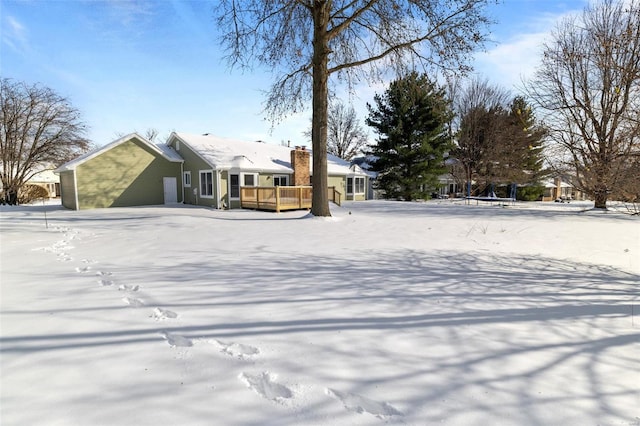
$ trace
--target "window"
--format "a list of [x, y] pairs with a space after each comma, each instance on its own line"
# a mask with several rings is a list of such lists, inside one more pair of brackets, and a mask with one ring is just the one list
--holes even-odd
[[288, 176], [286, 175], [274, 175], [273, 178], [273, 185], [276, 186], [288, 186]]
[[365, 177], [347, 177], [347, 183], [346, 194], [365, 194]]
[[185, 171], [183, 174], [183, 186], [186, 187], [191, 187], [191, 172], [189, 171]]
[[200, 196], [209, 198], [213, 197], [213, 171], [200, 171]]
[[243, 174], [243, 186], [257, 186], [257, 175], [253, 174]]
[[239, 175], [237, 174], [232, 174], [229, 176], [230, 186], [230, 198], [239, 198], [240, 196], [240, 192]]
[[258, 174], [248, 173], [243, 173], [239, 174], [229, 174], [229, 194], [230, 198], [236, 199], [240, 198], [240, 187], [248, 187], [257, 186], [258, 182]]

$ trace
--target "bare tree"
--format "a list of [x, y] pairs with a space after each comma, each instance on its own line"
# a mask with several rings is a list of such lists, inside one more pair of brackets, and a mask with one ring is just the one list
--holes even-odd
[[[570, 17], [556, 27], [551, 41], [545, 44], [541, 63], [534, 78], [528, 85], [529, 96], [547, 112], [545, 122], [549, 127], [556, 154], [553, 159], [556, 167], [575, 172], [575, 186], [594, 198], [596, 208], [606, 208], [607, 201], [621, 183], [628, 181], [640, 154], [640, 2], [636, 0], [621, 2], [605, 0], [599, 4], [585, 9], [581, 16]], [[640, 185], [640, 177], [635, 176], [635, 185]]]
[[330, 216], [327, 192], [327, 144], [329, 76], [336, 75], [351, 87], [360, 78], [371, 80], [382, 76], [385, 70], [405, 71], [418, 63], [454, 70], [466, 70], [464, 64], [474, 49], [485, 41], [485, 27], [490, 23], [483, 13], [483, 6], [496, 0], [285, 0], [275, 1], [253, 0], [222, 0], [218, 12], [218, 24], [225, 32], [221, 40], [228, 48], [230, 64], [243, 67], [256, 62], [278, 71], [279, 76], [268, 93], [266, 108], [272, 121], [302, 109], [308, 100], [312, 100], [313, 201], [312, 213], [317, 216]]
[[[331, 102], [329, 109], [328, 122], [327, 148], [329, 153], [345, 160], [350, 161], [357, 155], [362, 152], [368, 144], [368, 136], [358, 119], [355, 109], [351, 106], [347, 106], [339, 101]], [[303, 133], [307, 138], [311, 139], [312, 132], [310, 131]]]
[[454, 124], [456, 131], [456, 146], [450, 155], [456, 160], [452, 168], [452, 173], [460, 183], [470, 185], [472, 181], [482, 179], [486, 182], [491, 180], [491, 167], [496, 158], [496, 142], [501, 124], [499, 118], [510, 98], [510, 92], [496, 85], [492, 85], [485, 79], [475, 78], [466, 86], [458, 91], [459, 95], [454, 100], [454, 107], [456, 112], [457, 120]]
[[509, 91], [496, 85], [491, 85], [487, 80], [475, 79], [463, 90], [455, 102], [458, 113], [456, 141], [456, 146], [450, 155], [456, 160], [452, 167], [452, 173], [460, 183], [476, 182], [476, 191], [491, 187], [495, 184], [509, 185], [538, 183], [543, 174], [543, 142], [547, 131], [537, 120], [530, 105], [522, 96], [511, 97]]
[[3, 202], [15, 205], [18, 201], [18, 192], [35, 173], [42, 170], [42, 166], [50, 166], [54, 168], [83, 152], [89, 147], [89, 141], [85, 138], [86, 126], [80, 119], [80, 112], [72, 107], [68, 100], [60, 96], [50, 89], [39, 85], [30, 86], [23, 82], [19, 82], [8, 79], [0, 79], [0, 155], [2, 162], [0, 174], [4, 195]]

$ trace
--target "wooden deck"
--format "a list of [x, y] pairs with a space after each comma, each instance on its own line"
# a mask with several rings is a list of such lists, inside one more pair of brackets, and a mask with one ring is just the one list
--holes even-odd
[[[278, 186], [274, 187], [240, 187], [240, 199], [242, 208], [274, 211], [278, 212], [286, 210], [310, 209], [312, 205], [312, 186]], [[329, 187], [329, 200], [339, 205], [341, 202], [341, 193], [336, 191], [334, 187]]]

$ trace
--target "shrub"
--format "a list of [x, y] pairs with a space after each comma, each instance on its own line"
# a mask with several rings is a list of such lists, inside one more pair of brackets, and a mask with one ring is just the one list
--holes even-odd
[[48, 190], [41, 186], [37, 185], [29, 184], [25, 184], [21, 189], [19, 193], [18, 200], [19, 204], [27, 204], [37, 200], [42, 199], [49, 198], [49, 194]]
[[540, 185], [532, 185], [528, 186], [517, 187], [516, 199], [520, 201], [536, 201], [541, 200], [545, 190], [544, 186]]

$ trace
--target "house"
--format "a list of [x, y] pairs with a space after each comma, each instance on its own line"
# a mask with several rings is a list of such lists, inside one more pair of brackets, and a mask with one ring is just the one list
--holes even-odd
[[371, 163], [375, 161], [375, 157], [370, 155], [365, 155], [367, 156], [356, 157], [351, 160], [351, 168], [354, 170], [358, 170], [364, 173], [368, 176], [367, 182], [366, 199], [378, 199], [383, 198], [383, 191], [374, 187], [378, 176], [378, 173], [371, 170]]
[[[216, 208], [240, 208], [241, 187], [307, 186], [311, 184], [310, 178], [312, 174], [312, 152], [304, 147], [290, 147], [259, 142], [250, 142], [221, 138], [209, 134], [197, 135], [173, 132], [166, 143], [184, 159], [183, 172], [184, 203], [209, 206]], [[365, 200], [368, 176], [361, 168], [352, 168], [348, 162], [329, 154], [327, 158], [328, 185], [341, 194], [343, 200]]]
[[59, 174], [62, 203], [64, 207], [77, 210], [82, 209], [179, 203], [183, 201], [182, 194], [178, 189], [182, 187], [181, 174], [183, 159], [166, 146], [156, 145], [136, 133], [132, 133], [60, 166], [55, 172]]
[[541, 201], [559, 201], [582, 200], [587, 199], [586, 194], [576, 189], [571, 182], [571, 176], [561, 176], [559, 175], [552, 179], [547, 180], [542, 183], [545, 188], [545, 190]]
[[[173, 132], [165, 144], [154, 144], [136, 133], [132, 133], [63, 165], [55, 171], [60, 177], [60, 186], [63, 206], [72, 209], [78, 209], [183, 203], [219, 208], [241, 208], [241, 191], [245, 188], [303, 186], [310, 186], [312, 152], [304, 147], [292, 148], [260, 142], [249, 142], [220, 138], [208, 134], [198, 135]], [[364, 171], [335, 156], [327, 155], [328, 184], [342, 200], [365, 200], [368, 177]]]
[[[30, 192], [31, 186], [37, 186], [43, 188], [46, 192], [43, 196], [50, 198], [56, 198], [60, 196], [60, 183], [59, 176], [55, 174], [52, 166], [40, 164], [35, 167], [34, 168], [32, 176], [26, 181], [24, 186], [19, 190], [19, 200], [23, 200], [26, 192]], [[0, 182], [0, 199], [4, 200], [3, 187], [2, 182]]]
[[53, 169], [42, 169], [34, 174], [26, 183], [29, 184], [40, 186], [46, 189], [48, 193], [48, 198], [55, 198], [60, 196], [60, 180], [58, 175], [54, 173]]

